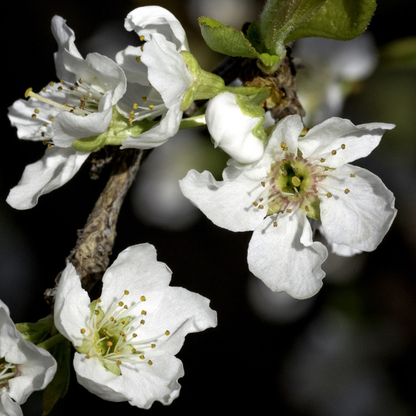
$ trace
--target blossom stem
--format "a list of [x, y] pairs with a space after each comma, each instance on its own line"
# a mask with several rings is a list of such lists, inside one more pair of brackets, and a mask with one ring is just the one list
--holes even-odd
[[180, 126], [180, 130], [185, 129], [196, 127], [203, 125], [206, 125], [205, 114], [199, 114], [201, 115], [194, 116], [187, 118], [182, 119]]

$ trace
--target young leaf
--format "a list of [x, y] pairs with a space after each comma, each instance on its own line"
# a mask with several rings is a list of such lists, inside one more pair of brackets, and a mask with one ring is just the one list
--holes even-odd
[[376, 6], [376, 0], [327, 0], [323, 6], [316, 12], [310, 20], [291, 31], [285, 39], [285, 43], [289, 42], [296, 39], [308, 37], [321, 37], [339, 40], [350, 40], [362, 34], [366, 29], [374, 13]]
[[203, 38], [209, 47], [213, 50], [229, 56], [238, 57], [259, 58], [259, 54], [242, 32], [224, 24], [214, 19], [207, 17], [201, 17], [198, 19]]

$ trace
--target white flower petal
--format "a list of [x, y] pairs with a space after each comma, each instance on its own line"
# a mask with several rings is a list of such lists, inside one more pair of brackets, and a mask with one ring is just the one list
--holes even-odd
[[64, 149], [55, 147], [51, 149], [47, 149], [43, 158], [36, 162], [27, 166], [18, 185], [11, 189], [6, 201], [14, 208], [19, 209], [28, 209], [34, 207], [37, 203], [40, 196], [48, 193], [62, 186], [70, 180], [78, 171], [90, 154], [78, 152], [72, 148]]
[[131, 148], [144, 149], [149, 149], [157, 147], [165, 143], [169, 138], [174, 136], [178, 132], [183, 113], [180, 109], [181, 102], [179, 101], [170, 108], [161, 120], [159, 124], [156, 125], [149, 130], [135, 137], [128, 137], [122, 144], [121, 149]]
[[215, 146], [219, 146], [235, 160], [245, 164], [256, 162], [261, 158], [264, 152], [264, 146], [260, 139], [253, 134], [253, 129], [261, 122], [262, 117], [254, 117], [243, 114], [236, 100], [235, 94], [229, 92], [225, 92], [216, 96], [209, 101], [205, 115], [208, 129], [215, 143]]
[[1, 341], [0, 346], [0, 357], [4, 357], [7, 351], [8, 351], [18, 343], [17, 331], [13, 322], [10, 317], [10, 313], [8, 308], [6, 304], [0, 300], [0, 337]]
[[[259, 278], [272, 290], [277, 292], [284, 291], [296, 298], [303, 299], [308, 298], [316, 294], [322, 286], [322, 280], [325, 274], [320, 267], [327, 257], [327, 250], [321, 243], [312, 241], [312, 231], [305, 212], [300, 209], [293, 213], [275, 217], [265, 219], [262, 225], [254, 231], [248, 250], [248, 263], [250, 271]], [[276, 219], [277, 227], [272, 224]]]
[[9, 394], [14, 400], [20, 404], [25, 403], [30, 394], [38, 390], [43, 390], [51, 381], [56, 372], [57, 365], [55, 360], [48, 351], [37, 347], [33, 344], [26, 341], [19, 334], [19, 343], [10, 350], [5, 356], [6, 361], [17, 365], [20, 375], [9, 380]]
[[146, 319], [146, 325], [140, 328], [140, 336], [146, 338], [150, 337], [156, 333], [163, 333], [168, 329], [170, 333], [169, 337], [164, 337], [158, 341], [157, 351], [161, 350], [165, 353], [173, 354], [177, 354], [183, 345], [185, 337], [188, 333], [200, 332], [206, 329], [217, 325], [217, 314], [209, 306], [209, 300], [203, 296], [180, 287], [169, 287], [169, 290], [164, 290], [164, 295], [159, 304], [157, 309], [150, 313], [146, 303], [145, 307], [148, 312]]
[[136, 58], [142, 56], [143, 52], [141, 47], [128, 46], [127, 48], [117, 53], [116, 57], [116, 61], [120, 66], [123, 70], [127, 78], [130, 83], [138, 83], [142, 85], [149, 85], [148, 77], [148, 73], [147, 66], [143, 65], [138, 62]]
[[[385, 131], [393, 129], [395, 125], [384, 123], [370, 123], [355, 126], [350, 120], [333, 117], [314, 127], [308, 131], [307, 135], [299, 140], [299, 148], [304, 158], [309, 158], [318, 160], [324, 158], [326, 167], [336, 168], [350, 162], [369, 155], [375, 147], [377, 147]], [[345, 145], [345, 149], [341, 149], [341, 145]], [[337, 154], [331, 154], [334, 149]]]
[[180, 187], [183, 194], [196, 206], [216, 225], [232, 231], [250, 231], [255, 229], [262, 221], [266, 213], [254, 207], [253, 203], [257, 198], [261, 190], [260, 180], [256, 181], [249, 180], [245, 175], [246, 171], [230, 166], [226, 168], [229, 179], [231, 179], [231, 175], [235, 174], [234, 180], [216, 181], [210, 172], [206, 171], [199, 173], [194, 170], [189, 171], [185, 178], [179, 181]]
[[12, 398], [6, 393], [2, 393], [0, 390], [0, 415], [9, 416], [23, 416], [23, 413], [19, 404], [12, 400]]
[[[22, 139], [36, 141], [42, 141], [46, 138], [42, 135], [44, 119], [49, 120], [56, 117], [61, 111], [57, 108], [36, 99], [31, 98], [27, 100], [20, 99], [16, 101], [8, 108], [8, 116], [12, 126], [17, 127], [17, 135], [19, 139]], [[64, 93], [49, 92], [48, 94], [44, 94], [47, 98], [58, 102], [62, 102], [66, 99]], [[33, 119], [32, 116], [35, 112], [36, 108], [39, 112], [40, 118]]]
[[151, 40], [145, 43], [143, 47], [142, 63], [148, 67], [148, 73], [149, 81], [154, 88], [160, 93], [167, 108], [169, 108], [176, 104], [182, 97], [185, 92], [193, 85], [194, 81], [192, 75], [187, 67], [182, 55], [177, 51], [175, 45], [167, 40], [162, 34], [157, 33], [153, 35]]
[[124, 383], [122, 377], [116, 375], [110, 371], [104, 368], [97, 357], [92, 357], [88, 359], [83, 355], [75, 352], [73, 364], [76, 372], [77, 381], [90, 392], [105, 400], [116, 402], [126, 401], [126, 396], [123, 392]]
[[[333, 196], [329, 198], [322, 198], [320, 207], [321, 211], [322, 228], [330, 240], [335, 243], [349, 246], [358, 250], [371, 251], [377, 247], [389, 229], [398, 211], [394, 207], [394, 196], [377, 176], [366, 170], [352, 165], [346, 165], [335, 170], [322, 181], [322, 187], [329, 187]], [[345, 188], [349, 190], [348, 194], [344, 193]], [[351, 174], [356, 175], [351, 178]]]
[[57, 115], [52, 125], [53, 139], [55, 145], [61, 148], [71, 148], [74, 141], [80, 139], [87, 138], [93, 136], [98, 136], [106, 131], [112, 117], [112, 110], [110, 106], [106, 111], [91, 114], [85, 117], [76, 115], [68, 112], [63, 111]]
[[167, 10], [158, 6], [138, 7], [128, 14], [125, 20], [125, 28], [129, 31], [133, 30], [140, 36], [144, 36], [148, 40], [149, 35], [152, 35], [156, 33], [161, 33], [168, 41], [173, 42], [178, 50], [189, 50], [186, 34], [182, 26], [175, 16]]
[[292, 115], [284, 118], [277, 123], [270, 135], [265, 151], [265, 158], [267, 159], [267, 163], [271, 164], [275, 161], [277, 156], [281, 156], [283, 154], [282, 145], [283, 142], [286, 146], [289, 153], [297, 154], [298, 139], [303, 129], [303, 124], [299, 115]]
[[66, 21], [61, 17], [56, 15], [52, 19], [51, 27], [53, 35], [58, 44], [58, 52], [55, 53], [55, 61], [56, 71], [58, 79], [65, 79], [71, 82], [76, 80], [75, 79], [74, 75], [65, 68], [63, 61], [63, 56], [65, 49], [72, 55], [82, 59], [82, 57], [75, 45], [75, 35], [72, 29], [71, 29], [66, 25]]
[[[164, 292], [169, 288], [172, 272], [165, 264], [156, 260], [156, 251], [153, 245], [147, 244], [139, 244], [128, 248], [121, 253], [104, 275], [103, 280], [103, 287], [101, 297], [101, 305], [106, 312], [108, 307], [119, 300], [126, 289], [130, 294], [124, 299], [126, 304], [130, 304], [130, 299], [140, 299], [142, 295], [146, 297], [146, 301], [143, 307], [149, 313], [155, 310], [164, 296]], [[133, 316], [140, 315], [140, 310], [134, 309]]]
[[[168, 354], [158, 354], [153, 357], [153, 363], [151, 366], [146, 363], [134, 368], [127, 365], [122, 365], [121, 370], [123, 375], [124, 383], [122, 392], [127, 396], [130, 404], [148, 410], [155, 401], [159, 401], [165, 405], [171, 404], [174, 399], [178, 397], [180, 389], [178, 379], [184, 376], [183, 363], [177, 358]], [[140, 390], [140, 394], [136, 393]]]
[[80, 346], [85, 336], [81, 333], [81, 329], [86, 329], [86, 336], [89, 336], [89, 320], [91, 313], [90, 304], [91, 302], [87, 292], [81, 286], [80, 279], [73, 265], [69, 263], [62, 273], [59, 283], [55, 298], [54, 315], [54, 322], [59, 332], [72, 342], [74, 346]]

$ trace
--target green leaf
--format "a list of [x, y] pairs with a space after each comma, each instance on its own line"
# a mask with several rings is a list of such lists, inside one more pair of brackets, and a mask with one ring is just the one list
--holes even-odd
[[281, 57], [285, 55], [285, 40], [290, 32], [297, 28], [302, 26], [311, 19], [328, 0], [269, 0], [266, 4], [260, 16], [260, 20], [259, 25], [262, 38], [267, 51], [272, 54], [275, 54]]
[[311, 19], [300, 26], [291, 31], [285, 39], [285, 43], [289, 42], [293, 40], [308, 37], [321, 37], [339, 40], [350, 40], [362, 34], [366, 29], [374, 13], [376, 6], [376, 0], [327, 0], [323, 6], [315, 13]]
[[56, 345], [53, 351], [53, 355], [56, 360], [58, 365], [56, 374], [49, 385], [45, 388], [43, 396], [43, 416], [45, 416], [49, 414], [59, 399], [64, 397], [69, 387], [71, 362], [71, 346], [70, 341], [66, 340]]
[[202, 35], [205, 41], [210, 48], [215, 51], [230, 56], [237, 57], [258, 58], [259, 54], [248, 39], [245, 37], [244, 33], [209, 17], [201, 17], [198, 19]]

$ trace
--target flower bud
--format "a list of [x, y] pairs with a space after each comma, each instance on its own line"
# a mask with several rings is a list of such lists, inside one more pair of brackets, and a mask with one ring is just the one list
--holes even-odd
[[264, 111], [261, 107], [254, 105], [246, 96], [238, 95], [229, 92], [225, 92], [214, 97], [209, 103], [207, 107], [206, 114], [207, 127], [212, 137], [216, 147], [219, 146], [234, 159], [238, 162], [243, 164], [247, 164], [255, 162], [261, 158], [264, 152], [263, 140], [265, 139], [266, 134], [263, 128], [264, 120]]

